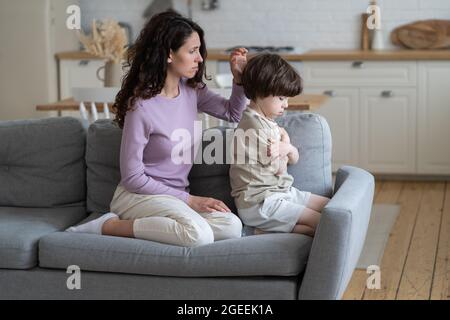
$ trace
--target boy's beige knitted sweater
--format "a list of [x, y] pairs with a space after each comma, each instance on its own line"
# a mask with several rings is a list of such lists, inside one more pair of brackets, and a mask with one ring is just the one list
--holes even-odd
[[232, 190], [231, 194], [234, 198], [237, 209], [243, 209], [251, 207], [264, 201], [265, 198], [275, 193], [284, 193], [288, 192], [293, 182], [293, 177], [286, 172], [278, 176], [274, 174], [278, 171], [277, 161], [271, 161], [267, 154], [268, 138], [280, 140], [280, 132], [277, 123], [261, 115], [254, 110], [247, 106], [243, 113], [241, 120], [233, 136], [233, 157], [230, 166], [230, 182]]

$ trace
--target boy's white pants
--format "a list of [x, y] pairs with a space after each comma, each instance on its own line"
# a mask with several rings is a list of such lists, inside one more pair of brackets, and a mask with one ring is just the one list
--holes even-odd
[[173, 196], [167, 195], [147, 195], [128, 192], [123, 186], [118, 185], [110, 205], [111, 212], [115, 213], [122, 219], [129, 220], [134, 219], [133, 230], [135, 238], [143, 239], [175, 245], [192, 247], [207, 244], [219, 240], [241, 237], [242, 224], [239, 218], [234, 214], [230, 212], [225, 213], [221, 212], [203, 213], [198, 213], [190, 207], [183, 201]]

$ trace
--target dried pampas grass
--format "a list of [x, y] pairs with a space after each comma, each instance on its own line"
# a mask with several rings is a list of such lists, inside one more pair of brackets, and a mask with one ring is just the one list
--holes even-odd
[[85, 51], [99, 57], [106, 59], [115, 63], [120, 63], [127, 49], [128, 39], [125, 30], [114, 20], [109, 19], [97, 23], [94, 19], [92, 23], [92, 35], [87, 35], [82, 31], [78, 33], [78, 37], [81, 43], [83, 44]]

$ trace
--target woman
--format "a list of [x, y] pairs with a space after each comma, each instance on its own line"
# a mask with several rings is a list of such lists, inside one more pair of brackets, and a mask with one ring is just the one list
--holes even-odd
[[121, 180], [115, 192], [110, 206], [111, 212], [85, 224], [67, 229], [73, 232], [84, 232], [144, 239], [175, 245], [192, 247], [207, 244], [217, 240], [241, 237], [242, 223], [221, 200], [190, 195], [188, 191], [188, 175], [193, 163], [179, 163], [172, 158], [172, 148], [179, 143], [172, 138], [173, 131], [182, 129], [189, 133], [196, 143], [183, 145], [182, 149], [195, 154], [194, 147], [202, 137], [194, 137], [194, 122], [197, 118], [197, 112], [201, 111], [230, 122], [238, 122], [246, 105], [246, 99], [240, 83], [241, 71], [246, 63], [246, 49], [242, 48], [234, 50], [230, 57], [231, 71], [234, 77], [231, 98], [227, 100], [208, 90], [204, 82], [206, 50], [203, 30], [195, 23], [174, 12], [164, 12], [153, 17], [146, 25], [133, 46], [129, 49], [128, 64], [130, 68], [126, 75], [114, 105], [116, 116], [115, 120], [123, 130], [120, 153]]

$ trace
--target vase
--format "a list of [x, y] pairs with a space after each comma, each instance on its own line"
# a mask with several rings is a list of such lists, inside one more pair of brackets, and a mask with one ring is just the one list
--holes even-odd
[[372, 50], [382, 50], [384, 49], [384, 45], [383, 40], [384, 42], [382, 29], [375, 29], [373, 34], [372, 45]]
[[[122, 67], [121, 63], [116, 63], [112, 61], [107, 61], [104, 66], [101, 67], [97, 69], [97, 78], [102, 81], [104, 82], [104, 87], [120, 87], [123, 73], [122, 72]], [[104, 78], [101, 78], [99, 73], [103, 68], [104, 70]]]

